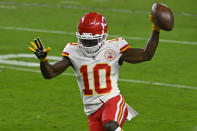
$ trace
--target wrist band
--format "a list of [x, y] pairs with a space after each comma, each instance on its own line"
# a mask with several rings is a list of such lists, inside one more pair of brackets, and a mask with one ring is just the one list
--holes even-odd
[[43, 62], [47, 60], [47, 55], [44, 59], [40, 59], [41, 62]]

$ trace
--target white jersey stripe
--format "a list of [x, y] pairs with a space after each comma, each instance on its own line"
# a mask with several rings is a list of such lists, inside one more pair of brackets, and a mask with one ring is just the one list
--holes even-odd
[[123, 99], [122, 101], [122, 96], [120, 94], [120, 100], [117, 105], [117, 108], [114, 121], [118, 121], [118, 119], [120, 108], [121, 103], [122, 105]]
[[120, 120], [120, 124], [121, 124], [124, 117], [124, 115], [126, 108], [126, 104], [125, 104], [123, 109], [123, 113]]

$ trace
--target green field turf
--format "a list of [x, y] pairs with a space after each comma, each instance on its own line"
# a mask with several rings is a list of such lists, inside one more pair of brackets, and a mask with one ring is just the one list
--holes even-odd
[[[39, 66], [31, 67], [33, 64], [39, 64], [39, 60], [13, 55], [12, 57], [2, 60], [2, 55], [15, 54], [32, 54], [27, 48], [30, 42], [35, 38], [40, 37], [46, 47], [49, 46], [53, 49], [49, 52], [49, 56], [56, 56], [60, 57], [63, 49], [67, 42], [76, 42], [75, 32], [76, 32], [79, 19], [86, 13], [92, 11], [97, 11], [103, 14], [107, 18], [109, 25], [109, 39], [115, 36], [122, 36], [130, 43], [131, 47], [138, 48], [143, 48], [151, 33], [151, 24], [148, 19], [148, 15], [154, 2], [161, 2], [168, 5], [174, 13], [175, 19], [175, 23], [174, 30], [170, 32], [161, 31], [159, 46], [152, 61], [139, 64], [130, 64], [124, 63], [120, 72], [120, 76], [119, 87], [128, 104], [141, 114], [139, 116], [124, 125], [124, 131], [197, 131], [197, 11], [196, 9], [197, 1], [193, 0], [119, 0], [1, 0], [0, 3], [0, 131], [88, 131], [88, 127], [87, 118], [83, 111], [83, 106], [77, 85], [76, 79], [73, 75], [71, 67], [63, 74], [51, 80], [45, 80], [39, 71]], [[31, 66], [21, 65], [16, 65], [21, 62], [27, 63], [32, 62]], [[9, 61], [14, 61], [17, 63], [11, 65]], [[4, 60], [8, 61], [7, 65]], [[53, 59], [48, 61], [54, 62]]]

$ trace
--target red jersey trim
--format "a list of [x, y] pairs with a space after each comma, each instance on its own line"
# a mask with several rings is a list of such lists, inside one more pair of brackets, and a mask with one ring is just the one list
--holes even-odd
[[128, 44], [124, 46], [120, 49], [120, 53], [121, 53], [131, 48], [129, 44]]
[[68, 43], [71, 45], [78, 45], [78, 43]]
[[62, 56], [65, 56], [69, 57], [69, 53], [65, 52], [62, 52]]
[[118, 41], [122, 40], [122, 38], [117, 38], [115, 39], [107, 40], [109, 43], [115, 41], [115, 42]]

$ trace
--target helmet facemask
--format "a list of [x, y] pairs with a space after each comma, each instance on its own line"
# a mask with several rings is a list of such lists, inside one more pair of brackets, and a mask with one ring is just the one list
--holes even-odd
[[90, 33], [83, 33], [81, 36], [77, 31], [76, 36], [78, 37], [78, 41], [80, 49], [88, 56], [93, 56], [97, 54], [103, 43], [106, 39], [107, 38], [107, 34], [101, 34], [101, 35], [99, 34], [93, 35]]

